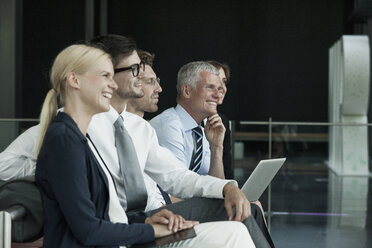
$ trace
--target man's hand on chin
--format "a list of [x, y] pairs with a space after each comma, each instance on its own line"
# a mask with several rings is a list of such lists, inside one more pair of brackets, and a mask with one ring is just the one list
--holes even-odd
[[[230, 184], [226, 184], [223, 189], [223, 194], [225, 201], [225, 206], [229, 220], [242, 221], [249, 217], [251, 214], [251, 208], [250, 203], [244, 194], [239, 188], [235, 186]], [[236, 211], [235, 218], [234, 217], [234, 213], [233, 209], [235, 207]]]

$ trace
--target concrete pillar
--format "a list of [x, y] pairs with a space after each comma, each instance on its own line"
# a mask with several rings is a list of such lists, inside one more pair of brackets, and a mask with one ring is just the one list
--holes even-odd
[[[364, 35], [345, 35], [332, 46], [329, 51], [329, 122], [368, 124], [367, 116], [369, 100], [370, 70], [370, 53], [368, 36]], [[369, 162], [368, 147], [368, 126], [335, 126], [330, 128], [329, 143], [329, 167], [339, 175], [369, 175], [368, 160]]]

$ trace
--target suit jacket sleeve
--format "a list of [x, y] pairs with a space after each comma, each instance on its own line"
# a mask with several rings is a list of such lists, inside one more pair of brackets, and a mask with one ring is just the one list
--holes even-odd
[[23, 133], [14, 140], [0, 155], [0, 180], [11, 180], [27, 176], [34, 175], [35, 171], [36, 159], [36, 146], [38, 135], [39, 125], [30, 128]]

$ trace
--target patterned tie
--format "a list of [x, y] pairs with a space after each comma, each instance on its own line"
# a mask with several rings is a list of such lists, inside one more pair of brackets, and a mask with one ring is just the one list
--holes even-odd
[[193, 154], [190, 163], [189, 169], [195, 172], [198, 172], [200, 168], [201, 165], [203, 148], [202, 149], [203, 134], [202, 130], [200, 126], [196, 126], [198, 127], [193, 128], [194, 146]]
[[147, 192], [144, 181], [143, 176], [132, 140], [128, 133], [123, 124], [123, 119], [120, 115], [114, 124], [115, 130], [115, 145], [117, 150], [121, 171], [124, 181], [124, 188], [127, 200], [127, 210], [140, 209], [144, 209], [147, 203]]

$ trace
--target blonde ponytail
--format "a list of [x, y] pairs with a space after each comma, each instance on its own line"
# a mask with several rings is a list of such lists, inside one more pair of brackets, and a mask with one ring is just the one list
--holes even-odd
[[110, 59], [110, 56], [100, 48], [85, 44], [75, 44], [66, 48], [59, 53], [55, 59], [50, 74], [50, 78], [52, 86], [52, 89], [48, 92], [43, 104], [40, 116], [40, 126], [39, 137], [37, 145], [37, 154], [39, 154], [47, 130], [57, 113], [58, 103], [58, 99], [63, 107], [66, 94], [68, 94], [67, 78], [68, 72], [74, 72], [78, 74], [82, 74], [89, 70], [93, 66], [105, 60]]
[[43, 104], [42, 109], [40, 116], [40, 121], [39, 138], [37, 144], [37, 154], [39, 154], [46, 132], [57, 112], [58, 105], [57, 100], [57, 92], [54, 88], [50, 90], [47, 94]]

